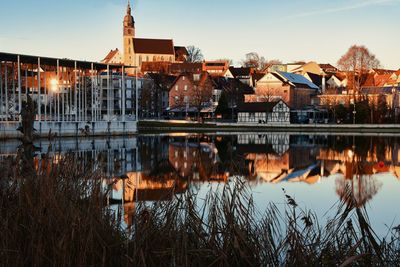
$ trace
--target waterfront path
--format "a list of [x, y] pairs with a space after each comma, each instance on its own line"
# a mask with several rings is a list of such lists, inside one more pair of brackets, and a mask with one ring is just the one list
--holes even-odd
[[140, 121], [138, 126], [139, 132], [150, 132], [154, 131], [167, 132], [280, 132], [303, 133], [333, 133], [337, 134], [362, 133], [387, 134], [400, 134], [400, 124], [258, 124], [222, 123], [211, 123], [213, 122], [202, 123], [183, 121], [143, 120], [145, 121]]

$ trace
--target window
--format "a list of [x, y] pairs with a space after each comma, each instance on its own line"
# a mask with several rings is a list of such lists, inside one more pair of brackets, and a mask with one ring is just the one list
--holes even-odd
[[178, 91], [179, 90], [179, 86], [177, 84], [175, 87], [175, 91]]
[[193, 80], [195, 81], [199, 81], [200, 79], [200, 74], [193, 74]]
[[189, 102], [189, 97], [188, 96], [184, 96], [184, 102], [187, 103]]
[[186, 84], [184, 87], [184, 91], [187, 91], [188, 90], [188, 86]]
[[179, 97], [177, 96], [175, 96], [175, 103], [178, 103], [179, 99]]
[[185, 80], [185, 76], [183, 76], [182, 78], [183, 82]]

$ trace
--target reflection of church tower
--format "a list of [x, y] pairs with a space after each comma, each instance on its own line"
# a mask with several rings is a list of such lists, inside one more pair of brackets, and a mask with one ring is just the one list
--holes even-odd
[[135, 36], [135, 22], [133, 16], [131, 15], [131, 11], [130, 0], [128, 0], [127, 12], [124, 18], [123, 26], [123, 30], [124, 58], [124, 64], [127, 65], [134, 65], [134, 56], [133, 43], [133, 39]]

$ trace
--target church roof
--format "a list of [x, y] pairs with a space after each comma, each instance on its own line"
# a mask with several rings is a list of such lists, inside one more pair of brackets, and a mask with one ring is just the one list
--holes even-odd
[[175, 56], [173, 41], [174, 40], [164, 39], [151, 39], [137, 38], [133, 38], [133, 42], [135, 53], [140, 54], [160, 54], [171, 55]]

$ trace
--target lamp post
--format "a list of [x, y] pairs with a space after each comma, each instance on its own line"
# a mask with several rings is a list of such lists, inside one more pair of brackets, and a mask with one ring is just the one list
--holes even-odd
[[396, 125], [397, 121], [397, 114], [396, 110], [397, 108], [395, 102], [397, 99], [397, 93], [395, 85], [392, 89], [392, 109], [394, 113], [393, 116], [394, 114], [394, 122]]
[[55, 100], [56, 103], [55, 103], [54, 107], [56, 115], [55, 117], [59, 122], [59, 81], [55, 78], [50, 81], [52, 94], [54, 98], [54, 94], [56, 94], [57, 99], [51, 99], [54, 100]]
[[354, 97], [351, 101], [351, 103], [353, 106], [353, 124], [356, 124], [356, 108], [355, 104], [356, 106], [355, 99]]

